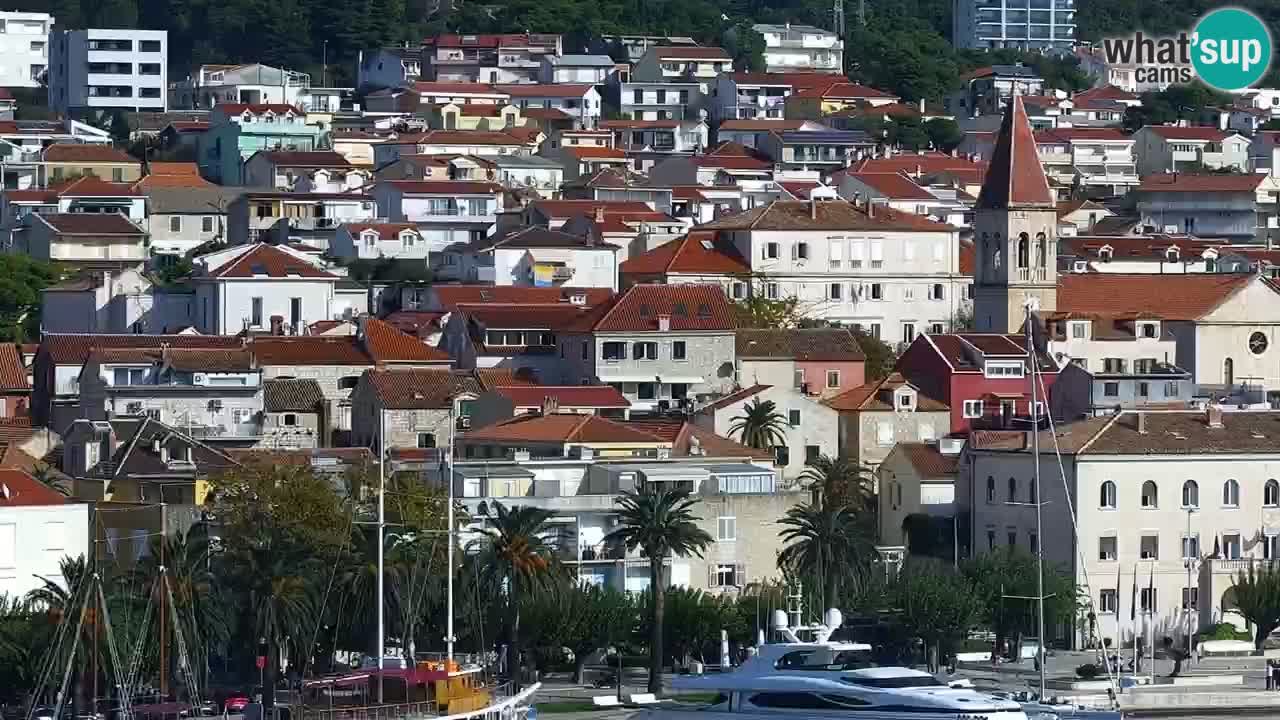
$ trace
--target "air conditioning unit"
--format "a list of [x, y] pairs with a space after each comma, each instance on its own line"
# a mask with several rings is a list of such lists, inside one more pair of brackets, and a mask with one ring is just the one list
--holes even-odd
[[470, 416], [459, 416], [456, 421], [456, 425], [457, 429], [462, 430], [469, 430], [471, 427], [471, 420]]
[[193, 383], [197, 385], [201, 385], [205, 384], [207, 380], [207, 376], [202, 373], [195, 373], [193, 376]]

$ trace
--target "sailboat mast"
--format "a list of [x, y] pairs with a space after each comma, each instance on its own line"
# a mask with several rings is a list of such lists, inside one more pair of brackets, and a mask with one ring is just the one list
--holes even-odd
[[452, 465], [455, 438], [457, 398], [450, 398], [450, 414], [448, 432], [448, 443], [444, 482], [447, 488], [447, 527], [446, 531], [447, 547], [447, 606], [446, 629], [446, 668], [452, 663], [454, 658], [454, 495]]
[[378, 674], [377, 691], [377, 700], [380, 705], [384, 703], [384, 679], [385, 635], [384, 612], [385, 605], [384, 570], [385, 494], [386, 475], [385, 468], [388, 457], [385, 438], [385, 414], [379, 411], [379, 479], [377, 535], [377, 579], [376, 586], [378, 608], [377, 613], [377, 626], [376, 645]]
[[160, 641], [159, 654], [159, 688], [161, 695], [160, 702], [166, 701], [168, 697], [168, 680], [167, 675], [168, 663], [167, 654], [166, 595], [163, 591], [163, 581], [166, 571], [165, 549], [166, 531], [166, 506], [163, 500], [163, 486], [161, 486], [159, 561], [159, 576], [155, 581], [156, 585], [154, 591], [159, 593], [159, 637]]
[[1034, 339], [1036, 329], [1033, 303], [1028, 303], [1026, 310], [1026, 339], [1031, 371], [1031, 433], [1032, 439], [1034, 504], [1036, 523], [1036, 544], [1035, 551], [1037, 567], [1037, 612], [1038, 634], [1037, 661], [1039, 673], [1039, 695], [1042, 700], [1046, 692], [1043, 552], [1043, 543], [1040, 478], [1039, 419], [1037, 410], [1038, 384], [1038, 353]]

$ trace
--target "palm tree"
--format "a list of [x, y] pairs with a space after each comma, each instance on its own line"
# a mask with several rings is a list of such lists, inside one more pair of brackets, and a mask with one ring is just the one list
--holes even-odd
[[742, 415], [735, 418], [729, 430], [730, 434], [737, 434], [742, 443], [755, 449], [767, 449], [785, 443], [785, 428], [788, 419], [776, 411], [775, 403], [771, 401], [761, 401], [757, 398], [750, 404], [744, 406]]
[[1240, 572], [1233, 580], [1232, 588], [1235, 598], [1236, 611], [1255, 628], [1255, 648], [1261, 653], [1265, 641], [1273, 631], [1280, 627], [1280, 571], [1268, 564], [1249, 564], [1246, 569]]
[[855, 586], [866, 579], [876, 562], [874, 543], [874, 530], [866, 518], [859, 515], [852, 508], [843, 506], [825, 507], [813, 504], [803, 504], [790, 509], [779, 522], [786, 528], [779, 535], [788, 544], [778, 555], [778, 567], [788, 573], [804, 577], [814, 578], [822, 589], [821, 602], [825, 608], [838, 602], [843, 577]]
[[607, 542], [624, 546], [629, 551], [639, 550], [649, 559], [650, 589], [653, 595], [648, 690], [655, 694], [662, 692], [660, 674], [663, 655], [663, 622], [665, 592], [664, 563], [668, 557], [702, 556], [703, 550], [712, 543], [712, 537], [695, 524], [701, 519], [691, 510], [698, 501], [686, 489], [667, 489], [655, 490], [653, 485], [645, 485], [641, 491], [626, 491], [616, 500], [620, 526], [606, 537]]
[[509, 508], [494, 500], [491, 504], [492, 514], [484, 515], [483, 538], [476, 541], [478, 567], [484, 568], [506, 586], [509, 601], [511, 636], [509, 662], [515, 670], [511, 673], [515, 687], [519, 688], [522, 664], [521, 651], [520, 606], [523, 593], [545, 587], [546, 583], [562, 571], [556, 555], [562, 544], [559, 529], [549, 522], [555, 513], [551, 511], [527, 506], [514, 506]]
[[[63, 557], [59, 562], [59, 573], [62, 580], [37, 575], [42, 584], [27, 593], [26, 605], [33, 610], [44, 610], [55, 629], [53, 641], [41, 665], [61, 668], [68, 659], [77, 639], [83, 642], [84, 629], [80, 627], [81, 615], [88, 598], [90, 577], [85, 558], [81, 556]], [[74, 710], [80, 707], [81, 674], [83, 670], [82, 663], [71, 657], [71, 662], [76, 663], [71, 680], [73, 685], [70, 695]]]
[[813, 503], [822, 507], [849, 507], [858, 512], [872, 508], [872, 498], [870, 478], [872, 471], [845, 457], [833, 457], [822, 455], [806, 467], [801, 476], [813, 496]]

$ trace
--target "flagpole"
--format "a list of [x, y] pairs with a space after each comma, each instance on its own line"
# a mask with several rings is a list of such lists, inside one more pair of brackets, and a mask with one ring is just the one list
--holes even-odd
[[1043, 573], [1043, 541], [1040, 482], [1040, 460], [1037, 394], [1038, 351], [1035, 341], [1037, 323], [1034, 313], [1034, 300], [1027, 304], [1026, 313], [1027, 347], [1031, 371], [1031, 427], [1033, 462], [1033, 476], [1032, 481], [1035, 492], [1036, 544], [1035, 550], [1037, 565], [1037, 612], [1038, 634], [1037, 661], [1039, 672], [1039, 699], [1044, 700], [1046, 691], [1044, 597]]

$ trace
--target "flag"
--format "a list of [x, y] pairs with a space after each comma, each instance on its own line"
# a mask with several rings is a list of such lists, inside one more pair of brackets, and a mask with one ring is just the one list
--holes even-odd
[[1131, 622], [1136, 621], [1138, 594], [1137, 577], [1138, 569], [1136, 563], [1135, 565], [1133, 576], [1133, 580], [1131, 600]]

